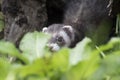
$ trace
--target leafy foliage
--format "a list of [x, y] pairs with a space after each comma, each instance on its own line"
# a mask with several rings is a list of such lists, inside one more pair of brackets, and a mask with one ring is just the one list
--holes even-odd
[[57, 52], [55, 52], [53, 53], [48, 50], [45, 45], [46, 45], [47, 41], [49, 38], [50, 37], [42, 33], [36, 32], [32, 33], [27, 33], [22, 40], [19, 46], [20, 48], [20, 50], [17, 49], [12, 43], [3, 41], [0, 41], [0, 57], [1, 55], [0, 62], [0, 80], [119, 80], [120, 78], [119, 76], [120, 72], [120, 46], [120, 38], [112, 38], [107, 44], [99, 46], [95, 46], [89, 38], [86, 38], [82, 41], [74, 48], [72, 49], [64, 48]]
[[44, 51], [45, 45], [47, 41], [49, 38], [50, 37], [46, 35], [46, 36], [43, 34], [37, 33], [39, 32], [33, 32], [35, 33], [30, 33], [26, 34], [20, 44], [20, 48], [23, 52], [23, 54], [25, 54], [29, 59], [30, 60], [32, 61], [33, 60], [40, 57], [43, 57], [44, 53]]

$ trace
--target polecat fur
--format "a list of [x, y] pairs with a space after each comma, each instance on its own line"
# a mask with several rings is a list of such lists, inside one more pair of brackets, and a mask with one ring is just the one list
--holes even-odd
[[[111, 24], [112, 19], [111, 18], [108, 14], [109, 14], [109, 7], [107, 7], [109, 3], [109, 0], [68, 0], [68, 2], [65, 9], [63, 23], [57, 24], [53, 24], [47, 27], [43, 28], [43, 32], [47, 33], [52, 35], [51, 39], [48, 42], [48, 47], [53, 51], [57, 51], [62, 47], [64, 46], [69, 47], [73, 47], [87, 35], [85, 34], [91, 35], [96, 34], [97, 29], [101, 28], [101, 24], [103, 23], [108, 24], [107, 27], [105, 26], [107, 30], [106, 32], [109, 31], [110, 31], [111, 27], [109, 24]], [[104, 33], [103, 31], [103, 33], [99, 33], [104, 35]], [[107, 37], [108, 35], [109, 34], [105, 34]], [[99, 38], [101, 37], [100, 35]]]

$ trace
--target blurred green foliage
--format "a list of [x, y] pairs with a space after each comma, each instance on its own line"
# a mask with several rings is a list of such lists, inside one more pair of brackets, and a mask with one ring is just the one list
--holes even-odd
[[[118, 37], [114, 38], [110, 38], [112, 39], [107, 43], [103, 45], [97, 46], [95, 46], [93, 42], [88, 38], [84, 38], [80, 43], [78, 43], [76, 47], [72, 49], [64, 48], [57, 52], [53, 53], [49, 51], [45, 45], [46, 45], [47, 41], [49, 38], [49, 36], [39, 32], [35, 32], [31, 33], [27, 33], [23, 38], [20, 43], [19, 48], [20, 50], [17, 49], [14, 44], [0, 40], [0, 80], [120, 80], [120, 38]], [[119, 37], [120, 36], [120, 13], [117, 17], [116, 24], [116, 33]], [[3, 30], [4, 26], [4, 17], [1, 12], [0, 15], [0, 32]]]
[[107, 44], [99, 46], [95, 46], [92, 41], [88, 38], [86, 38], [82, 41], [79, 43], [78, 43], [76, 47], [72, 49], [64, 48], [57, 52], [52, 53], [45, 47], [46, 43], [49, 38], [50, 37], [42, 33], [36, 32], [32, 32], [34, 33], [27, 33], [23, 38], [19, 46], [20, 47], [20, 51], [11, 43], [10, 42], [0, 41], [0, 57], [1, 55], [0, 62], [0, 80], [120, 80], [120, 38], [112, 38]]

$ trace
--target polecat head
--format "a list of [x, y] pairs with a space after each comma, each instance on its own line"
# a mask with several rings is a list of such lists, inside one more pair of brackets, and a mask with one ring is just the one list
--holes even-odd
[[44, 33], [51, 34], [51, 38], [48, 42], [47, 46], [49, 47], [51, 51], [58, 51], [61, 47], [66, 46], [66, 47], [70, 47], [71, 44], [75, 37], [74, 36], [74, 32], [72, 27], [68, 25], [58, 24], [54, 24], [52, 25], [51, 25], [47, 28], [48, 27], [44, 27], [43, 30]]

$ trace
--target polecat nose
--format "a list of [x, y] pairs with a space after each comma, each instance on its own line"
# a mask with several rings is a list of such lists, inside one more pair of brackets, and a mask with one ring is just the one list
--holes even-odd
[[60, 49], [59, 45], [55, 43], [53, 43], [45, 45], [48, 47], [50, 51], [54, 52], [59, 50]]
[[49, 43], [45, 45], [49, 48], [50, 48], [53, 46], [49, 44]]
[[49, 50], [53, 52], [53, 45], [48, 43], [46, 46], [50, 49]]

